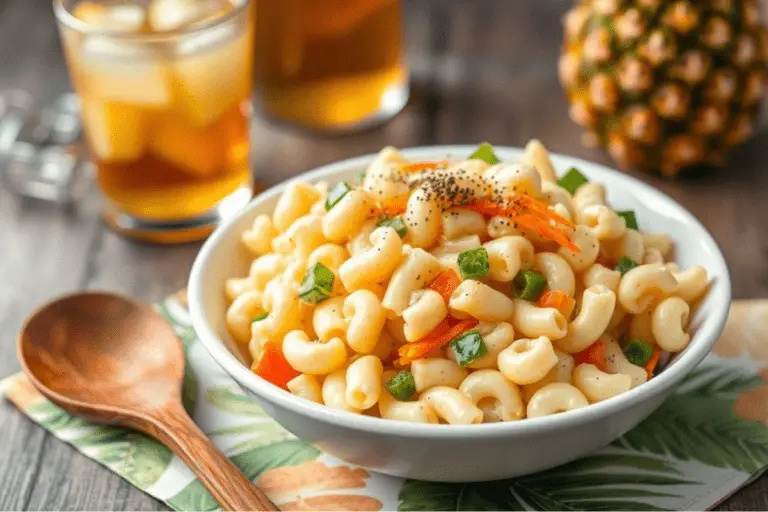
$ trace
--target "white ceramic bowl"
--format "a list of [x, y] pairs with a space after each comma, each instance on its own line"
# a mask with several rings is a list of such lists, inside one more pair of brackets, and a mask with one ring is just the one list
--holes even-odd
[[[464, 426], [411, 424], [342, 412], [301, 399], [259, 378], [230, 350], [231, 344], [224, 323], [226, 303], [223, 291], [226, 278], [246, 275], [250, 260], [240, 243], [240, 235], [258, 214], [271, 213], [286, 184], [278, 185], [261, 194], [239, 214], [217, 229], [204, 245], [193, 266], [189, 283], [189, 302], [195, 331], [213, 358], [272, 416], [295, 435], [346, 461], [388, 474], [434, 481], [480, 481], [511, 477], [547, 469], [573, 460], [610, 443], [648, 416], [707, 355], [721, 332], [728, 313], [730, 298], [730, 279], [723, 256], [712, 237], [694, 216], [666, 195], [630, 177], [592, 163], [569, 157], [554, 155], [552, 160], [560, 173], [574, 165], [591, 179], [605, 184], [612, 204], [619, 209], [634, 209], [642, 229], [668, 232], [676, 242], [676, 259], [683, 268], [698, 264], [706, 268], [713, 282], [711, 290], [693, 317], [694, 332], [692, 342], [663, 372], [647, 383], [619, 396], [588, 407], [557, 415], [521, 421]], [[369, 155], [328, 165], [297, 177], [305, 181], [353, 181], [375, 156]], [[470, 155], [474, 146], [444, 146], [409, 149], [403, 152], [410, 159], [427, 160]], [[522, 150], [500, 147], [495, 149], [502, 160], [513, 160], [520, 156]]]

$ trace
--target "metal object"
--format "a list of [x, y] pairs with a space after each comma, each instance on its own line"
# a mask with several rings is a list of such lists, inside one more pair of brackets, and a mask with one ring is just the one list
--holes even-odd
[[33, 104], [31, 96], [24, 91], [18, 90], [11, 90], [0, 94], [0, 163], [2, 163], [2, 156], [11, 148], [18, 138], [29, 116]]
[[82, 129], [79, 100], [74, 93], [63, 94], [51, 105], [38, 109], [30, 95], [23, 90], [0, 91], [0, 175], [3, 185], [14, 195], [62, 204], [70, 204], [82, 199], [88, 192], [92, 177], [91, 167], [81, 136]]

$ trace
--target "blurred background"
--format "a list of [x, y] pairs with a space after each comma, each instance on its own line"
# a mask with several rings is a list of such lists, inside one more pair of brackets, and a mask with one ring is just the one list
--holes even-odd
[[[410, 96], [406, 107], [393, 119], [360, 132], [323, 133], [265, 119], [257, 113], [251, 123], [251, 171], [257, 187], [270, 186], [307, 170], [340, 159], [379, 151], [385, 145], [404, 147], [439, 144], [472, 144], [487, 140], [496, 145], [523, 146], [531, 138], [540, 139], [551, 151], [568, 154], [616, 167], [615, 162], [603, 149], [582, 146], [582, 129], [569, 118], [569, 105], [558, 77], [558, 62], [563, 44], [563, 16], [577, 3], [568, 0], [402, 0], [405, 62], [410, 70]], [[201, 242], [172, 245], [153, 245], [126, 238], [109, 229], [100, 216], [104, 200], [94, 183], [78, 191], [82, 197], [66, 205], [20, 197], [7, 186], [0, 186], [0, 352], [0, 377], [18, 369], [11, 347], [21, 321], [35, 306], [57, 295], [83, 288], [112, 290], [153, 302], [183, 287]], [[675, 180], [637, 171], [627, 172], [663, 190], [698, 216], [720, 242], [732, 271], [734, 298], [768, 297], [768, 201], [764, 200], [768, 184], [766, 113], [764, 108], [753, 135], [733, 151], [721, 169]], [[21, 90], [37, 105], [51, 105], [72, 89], [50, 0], [1, 0], [0, 5], [0, 91]], [[51, 442], [44, 467], [35, 467], [35, 454], [12, 445], [8, 456], [22, 466], [34, 467], [47, 489], [35, 487], [30, 496], [0, 496], [0, 508], [34, 508], [62, 508], [65, 493], [91, 484], [90, 472], [105, 473], [95, 463], [54, 455], [57, 450], [68, 453], [68, 446]], [[77, 508], [103, 508], [120, 493], [127, 497], [126, 509], [157, 506], [113, 474], [100, 495], [91, 492]], [[20, 438], [44, 433], [31, 429], [19, 414], [0, 414], [0, 433]], [[0, 464], [0, 478], [6, 488], [23, 487], [29, 475]], [[75, 482], [66, 475], [74, 471], [82, 474]], [[762, 1], [763, 18], [768, 9]]]

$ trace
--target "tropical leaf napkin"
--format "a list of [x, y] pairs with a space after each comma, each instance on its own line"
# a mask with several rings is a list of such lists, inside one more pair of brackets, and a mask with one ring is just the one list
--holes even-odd
[[[254, 480], [284, 510], [684, 510], [710, 508], [762, 473], [768, 465], [768, 300], [734, 302], [726, 329], [715, 350], [666, 403], [639, 426], [609, 446], [571, 464], [533, 475], [508, 480], [466, 484], [440, 484], [390, 477], [347, 464], [325, 454], [287, 432], [242, 393], [235, 383], [215, 364], [193, 334], [183, 295], [177, 295], [156, 306], [174, 326], [185, 346], [189, 365], [184, 384], [184, 403], [199, 425], [250, 479]], [[64, 412], [37, 393], [24, 376], [16, 375], [3, 380], [0, 391], [35, 422], [176, 510], [215, 510], [219, 506], [180, 460], [157, 442], [141, 434], [126, 429], [93, 425]]]

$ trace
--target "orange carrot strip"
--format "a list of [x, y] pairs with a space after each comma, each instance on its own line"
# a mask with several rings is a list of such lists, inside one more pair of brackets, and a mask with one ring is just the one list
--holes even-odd
[[401, 164], [399, 168], [401, 172], [406, 172], [406, 173], [423, 171], [426, 170], [434, 170], [442, 168], [448, 164], [447, 160], [442, 160], [438, 161], [430, 161], [414, 162]]
[[401, 357], [396, 361], [400, 365], [405, 365], [413, 361], [421, 358], [433, 351], [449, 343], [453, 338], [474, 327], [480, 322], [476, 319], [472, 318], [464, 319], [452, 326], [450, 317], [445, 319], [426, 336], [419, 341], [405, 344], [398, 349], [398, 353]]
[[486, 199], [478, 199], [462, 207], [479, 213], [487, 217], [490, 217], [502, 215], [510, 215], [517, 214], [517, 212], [511, 212], [511, 210], [493, 201]]
[[648, 361], [645, 366], [648, 378], [652, 378], [654, 372], [660, 360], [661, 350], [658, 345], [655, 345], [653, 349], [653, 353]]
[[437, 274], [437, 275], [429, 285], [431, 289], [438, 292], [444, 299], [447, 303], [455, 290], [459, 285], [461, 281], [458, 275], [452, 269], [447, 269]]
[[572, 222], [553, 211], [549, 209], [547, 204], [541, 201], [535, 199], [526, 194], [521, 194], [513, 197], [513, 200], [517, 201], [519, 204], [534, 211], [538, 212], [550, 219], [571, 229], [575, 227]]
[[526, 195], [517, 195], [512, 197], [509, 204], [503, 204], [487, 199], [479, 199], [462, 207], [478, 212], [486, 217], [499, 216], [506, 216], [517, 222], [523, 227], [576, 252], [580, 252], [580, 248], [573, 243], [568, 234], [561, 229], [550, 225], [550, 220], [561, 223], [567, 227], [574, 227], [571, 222], [548, 209], [544, 203], [533, 199]]
[[515, 217], [514, 220], [523, 227], [559, 244], [559, 245], [567, 248], [575, 252], [580, 252], [581, 250], [570, 238], [566, 233], [559, 229], [549, 225], [547, 221], [540, 218], [532, 214], [525, 213]]
[[538, 306], [542, 308], [552, 308], [556, 309], [568, 319], [570, 319], [575, 306], [575, 300], [563, 291], [557, 290], [549, 290], [541, 296], [538, 302]]
[[275, 341], [268, 341], [263, 348], [263, 352], [259, 360], [254, 362], [251, 368], [253, 372], [270, 382], [284, 389], [287, 389], [287, 383], [300, 374], [287, 361], [283, 355], [280, 343]]
[[380, 205], [380, 206], [374, 209], [373, 216], [385, 215], [392, 216], [400, 214], [406, 211], [408, 198], [407, 196], [400, 196]]
[[602, 371], [606, 371], [606, 346], [604, 340], [598, 339], [597, 341], [582, 351], [574, 355], [576, 365], [583, 364], [592, 364]]
[[406, 208], [402, 207], [392, 206], [387, 206], [379, 208], [375, 212], [377, 216], [382, 215], [392, 216], [401, 214], [405, 212]]

